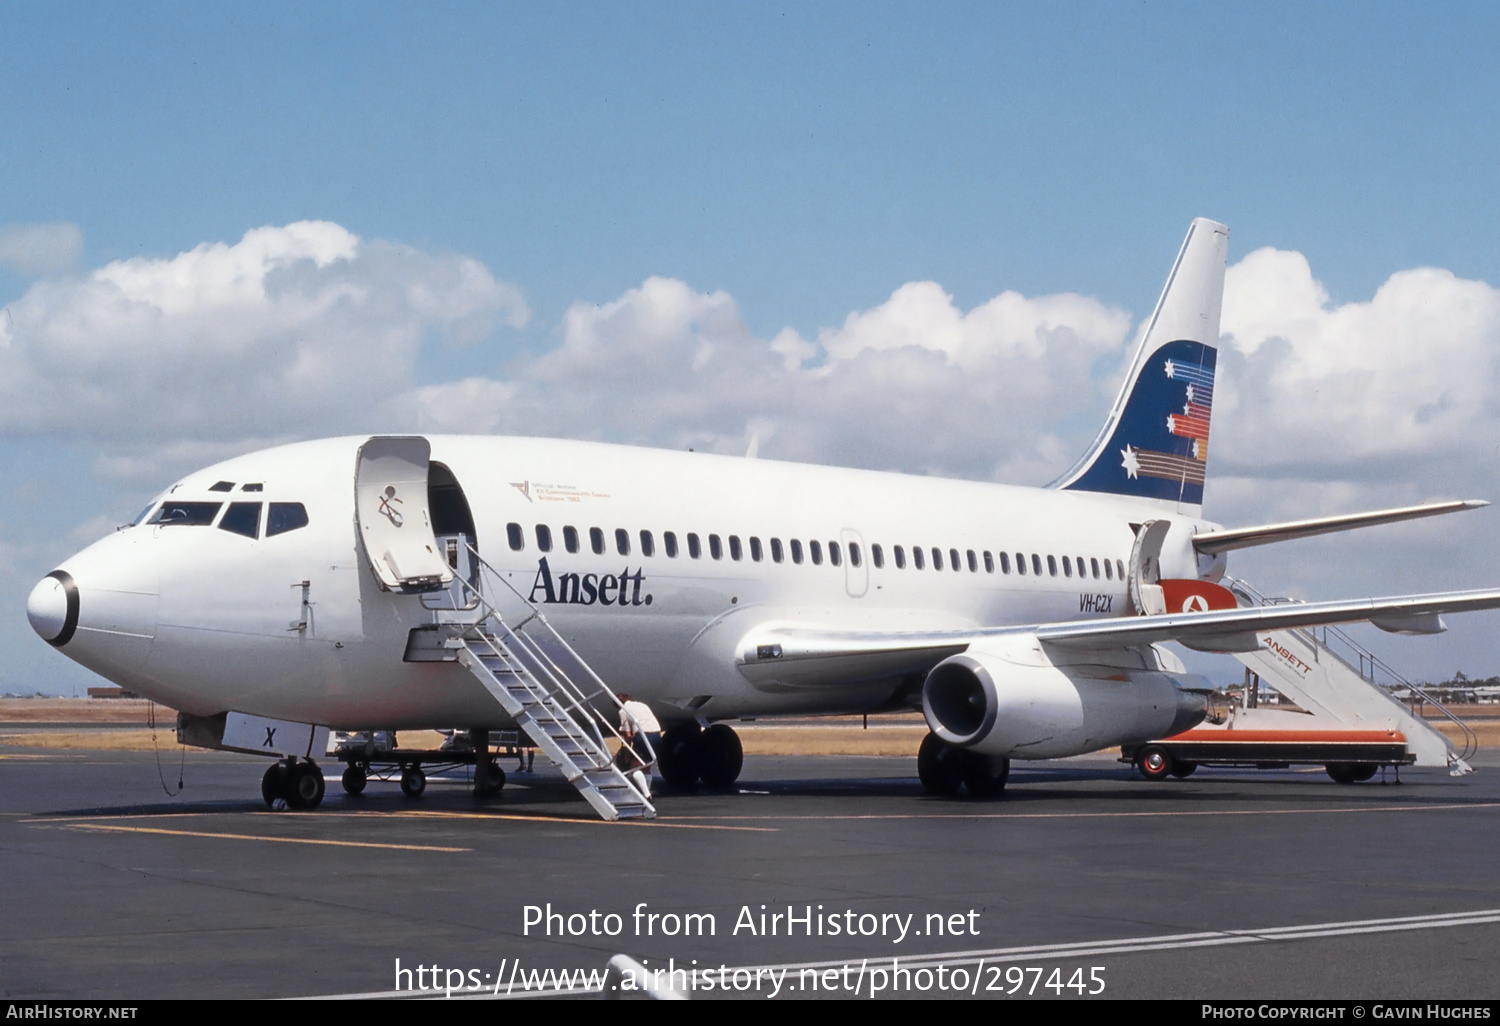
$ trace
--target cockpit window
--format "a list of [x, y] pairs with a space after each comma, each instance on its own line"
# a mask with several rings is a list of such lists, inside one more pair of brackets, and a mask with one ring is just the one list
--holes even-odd
[[307, 526], [309, 519], [303, 503], [278, 503], [274, 502], [270, 504], [267, 523], [266, 536], [270, 537]]
[[220, 529], [254, 539], [258, 535], [261, 510], [263, 504], [258, 502], [236, 502], [231, 504], [218, 525]]
[[156, 506], [155, 500], [154, 500], [146, 506], [131, 523], [131, 526], [137, 526], [145, 522], [148, 516]]
[[234, 482], [225, 481], [221, 480], [210, 486], [209, 491], [220, 492], [229, 492], [233, 490], [234, 486]]
[[211, 524], [223, 504], [216, 502], [194, 502], [167, 499], [147, 523], [168, 526], [206, 526]]
[[241, 486], [241, 492], [263, 492], [263, 483], [246, 483]]

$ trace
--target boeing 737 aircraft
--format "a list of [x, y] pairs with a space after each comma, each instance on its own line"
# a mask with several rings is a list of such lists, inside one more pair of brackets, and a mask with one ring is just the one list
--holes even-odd
[[921, 707], [930, 727], [917, 766], [929, 790], [991, 795], [1003, 789], [1011, 759], [1051, 759], [1171, 735], [1202, 720], [1210, 687], [1160, 644], [1174, 640], [1196, 650], [1241, 651], [1260, 645], [1257, 631], [1362, 621], [1409, 634], [1441, 631], [1440, 614], [1500, 607], [1500, 590], [1245, 608], [1219, 582], [1232, 549], [1481, 506], [1458, 502], [1229, 530], [1202, 518], [1228, 230], [1202, 218], [1193, 222], [1102, 431], [1075, 467], [1045, 489], [528, 437], [376, 436], [308, 441], [234, 458], [176, 481], [131, 524], [68, 559], [31, 592], [27, 613], [36, 633], [67, 656], [130, 690], [180, 710], [179, 733], [189, 743], [276, 755], [263, 792], [307, 808], [323, 797], [321, 728], [524, 730], [605, 816], [653, 814], [648, 797], [613, 769], [604, 747], [622, 691], [648, 703], [667, 728], [659, 750], [661, 773], [673, 783], [731, 784], [741, 770], [739, 739], [724, 720]]

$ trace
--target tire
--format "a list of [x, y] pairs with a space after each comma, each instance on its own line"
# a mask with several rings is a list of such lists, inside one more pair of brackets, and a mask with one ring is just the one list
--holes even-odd
[[964, 786], [971, 798], [982, 799], [998, 797], [1003, 793], [1008, 777], [1010, 767], [1008, 758], [983, 754], [966, 750], [958, 753], [962, 757], [959, 761], [960, 771]]
[[426, 786], [426, 776], [419, 766], [412, 766], [403, 771], [400, 783], [401, 789], [407, 797], [414, 798], [422, 794]]
[[341, 779], [342, 786], [345, 792], [352, 795], [357, 795], [363, 792], [367, 783], [367, 774], [361, 766], [354, 764], [349, 764], [343, 772]]
[[1326, 770], [1329, 776], [1334, 782], [1342, 784], [1351, 784], [1369, 780], [1375, 775], [1378, 767], [1372, 764], [1350, 763], [1331, 763], [1326, 766]]
[[283, 791], [282, 781], [283, 777], [283, 766], [278, 762], [268, 767], [262, 779], [261, 786], [262, 798], [269, 809], [276, 810], [276, 801], [280, 800], [285, 808], [287, 803]]
[[1174, 760], [1168, 751], [1161, 746], [1152, 744], [1146, 746], [1139, 751], [1136, 758], [1136, 766], [1146, 779], [1154, 781], [1165, 780], [1174, 770]]
[[491, 796], [501, 793], [506, 783], [506, 776], [504, 770], [497, 762], [492, 760], [489, 765], [489, 779], [488, 784], [484, 791], [484, 795]]
[[288, 775], [287, 786], [287, 797], [288, 805], [295, 809], [312, 810], [319, 806], [325, 795], [326, 782], [320, 769], [314, 763], [307, 762], [294, 765]]
[[955, 795], [964, 781], [961, 751], [930, 732], [921, 743], [918, 754], [918, 773], [923, 786], [930, 795], [945, 797]]
[[726, 788], [734, 784], [743, 768], [743, 752], [741, 742], [736, 732], [726, 724], [713, 724], [699, 735], [696, 742], [699, 773], [706, 786], [713, 788]]
[[691, 789], [696, 783], [700, 775], [697, 741], [702, 730], [696, 722], [678, 723], [664, 732], [658, 751], [657, 768], [663, 779], [670, 787], [684, 790]]
[[1179, 779], [1184, 779], [1192, 775], [1198, 767], [1198, 763], [1184, 760], [1180, 760], [1175, 762], [1171, 771], [1171, 775]]

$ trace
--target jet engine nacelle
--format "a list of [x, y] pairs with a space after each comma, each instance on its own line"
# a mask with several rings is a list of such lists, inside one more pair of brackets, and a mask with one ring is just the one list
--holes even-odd
[[1084, 661], [1103, 656], [1048, 650], [1032, 635], [981, 642], [941, 662], [928, 673], [923, 690], [923, 708], [929, 728], [946, 742], [985, 754], [1025, 759], [1070, 756], [1117, 745], [1143, 742], [1176, 734], [1201, 722], [1207, 712], [1207, 696], [1213, 689], [1203, 678], [1177, 671], [1181, 665], [1168, 653], [1147, 648], [1136, 666], [1118, 666], [1119, 653], [1111, 653], [1115, 665]]

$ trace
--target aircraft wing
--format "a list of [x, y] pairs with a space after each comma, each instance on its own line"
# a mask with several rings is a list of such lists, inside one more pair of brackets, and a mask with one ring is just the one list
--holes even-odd
[[1031, 634], [1046, 645], [1096, 650], [1137, 646], [1172, 640], [1201, 651], [1248, 651], [1260, 648], [1259, 632], [1370, 621], [1385, 630], [1412, 633], [1433, 633], [1442, 630], [1440, 615], [1500, 608], [1500, 589], [1411, 596], [1274, 605], [1212, 611], [1078, 621], [1003, 628], [917, 632], [887, 632], [789, 627], [772, 627], [749, 634], [738, 659], [742, 673], [753, 682], [797, 687], [848, 684], [926, 672], [943, 659], [987, 638]]

